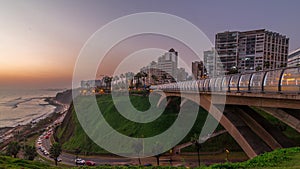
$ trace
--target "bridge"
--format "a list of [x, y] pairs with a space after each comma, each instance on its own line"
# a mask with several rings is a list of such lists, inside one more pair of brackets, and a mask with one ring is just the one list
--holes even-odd
[[[162, 102], [162, 100], [167, 99], [169, 103], [173, 97], [181, 97], [181, 106], [188, 100], [197, 104], [210, 113], [214, 118], [219, 120], [220, 123], [236, 141], [248, 156], [250, 159], [265, 152], [271, 151], [275, 149], [295, 146], [295, 143], [290, 140], [276, 127], [268, 122], [265, 118], [260, 115], [257, 111], [263, 111], [285, 123], [300, 133], [300, 67], [296, 68], [288, 68], [262, 72], [257, 72], [246, 74], [238, 74], [208, 79], [174, 83], [152, 86], [151, 89], [161, 97], [157, 104], [158, 107]], [[222, 105], [224, 106], [222, 110]]]

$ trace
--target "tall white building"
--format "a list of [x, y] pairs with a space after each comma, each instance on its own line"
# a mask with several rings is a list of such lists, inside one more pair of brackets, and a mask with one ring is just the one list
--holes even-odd
[[288, 59], [288, 67], [300, 66], [300, 48], [297, 48], [299, 49], [292, 51], [290, 54], [289, 52]]
[[173, 48], [159, 57], [157, 62], [153, 61], [148, 65], [147, 66], [140, 69], [141, 72], [143, 72], [147, 73], [146, 83], [149, 84], [160, 84], [173, 82], [178, 81], [185, 81], [187, 77], [188, 73], [186, 72], [184, 68], [178, 68], [178, 52], [176, 51]]
[[167, 52], [165, 54], [158, 58], [157, 67], [160, 71], [162, 78], [164, 75], [166, 79], [164, 80], [174, 81], [171, 79], [177, 79], [177, 75], [178, 59], [178, 52], [176, 51], [172, 48]]

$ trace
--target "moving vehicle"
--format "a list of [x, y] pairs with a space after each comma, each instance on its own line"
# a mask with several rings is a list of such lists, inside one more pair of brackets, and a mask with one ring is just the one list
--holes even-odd
[[87, 161], [86, 160], [85, 165], [90, 166], [95, 166], [97, 164], [95, 162], [91, 161]]
[[75, 163], [78, 165], [85, 165], [85, 160], [81, 159], [82, 158], [77, 158], [76, 160], [75, 158]]

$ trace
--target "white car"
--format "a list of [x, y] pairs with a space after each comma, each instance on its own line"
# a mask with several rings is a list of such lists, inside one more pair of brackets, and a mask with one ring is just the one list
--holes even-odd
[[49, 156], [49, 152], [46, 150], [42, 153], [47, 156], [48, 154]]
[[85, 164], [85, 160], [78, 158], [76, 160], [75, 158], [75, 163], [79, 165], [84, 165]]
[[57, 158], [57, 161], [60, 162], [63, 160], [61, 158]]

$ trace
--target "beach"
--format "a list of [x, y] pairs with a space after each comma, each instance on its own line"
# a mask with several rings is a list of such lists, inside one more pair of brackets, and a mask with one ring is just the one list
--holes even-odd
[[[63, 119], [65, 114], [68, 109], [72, 99], [71, 90], [67, 90], [65, 91], [56, 93], [54, 97], [34, 97], [23, 99], [14, 99], [19, 101], [16, 101], [12, 105], [12, 101], [10, 106], [15, 108], [25, 108], [26, 111], [30, 108], [36, 108], [38, 113], [34, 113], [25, 115], [24, 118], [19, 120], [17, 125], [10, 123], [5, 123], [6, 125], [9, 124], [13, 126], [5, 126], [0, 129], [0, 149], [2, 150], [9, 142], [14, 141], [18, 141], [24, 139], [24, 140], [29, 137], [40, 132], [43, 132], [49, 125], [53, 124], [53, 125], [61, 123]], [[15, 119], [11, 113], [11, 119]], [[33, 103], [36, 105], [35, 107], [31, 104]], [[25, 103], [28, 105], [21, 105]], [[43, 110], [46, 112], [39, 112]]]

